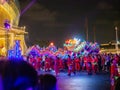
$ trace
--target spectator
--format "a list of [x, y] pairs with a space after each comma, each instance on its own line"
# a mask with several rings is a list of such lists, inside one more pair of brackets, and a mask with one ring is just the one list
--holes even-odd
[[115, 90], [120, 90], [120, 76], [116, 81], [115, 86]]
[[38, 90], [56, 90], [56, 84], [57, 80], [56, 77], [50, 74], [46, 74], [44, 75], [40, 75], [39, 77], [40, 81], [39, 79], [40, 83], [39, 82], [40, 89]]
[[16, 61], [18, 60], [1, 60], [0, 63], [0, 90], [35, 90], [36, 86], [37, 86], [37, 82], [38, 78], [37, 77], [37, 73], [33, 67], [29, 64], [26, 62], [22, 60]]

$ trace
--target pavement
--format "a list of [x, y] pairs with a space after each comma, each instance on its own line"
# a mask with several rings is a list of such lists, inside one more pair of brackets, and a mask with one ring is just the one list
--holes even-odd
[[[76, 75], [73, 74], [72, 73], [70, 77], [69, 75], [68, 77], [67, 72], [62, 72], [56, 77], [57, 79], [57, 89], [60, 90], [110, 90], [110, 77], [108, 73], [101, 73], [97, 74], [89, 75], [85, 72], [77, 72]], [[54, 75], [56, 74], [53, 72], [46, 72]], [[44, 73], [43, 71], [42, 74]], [[40, 71], [39, 73], [41, 73]]]

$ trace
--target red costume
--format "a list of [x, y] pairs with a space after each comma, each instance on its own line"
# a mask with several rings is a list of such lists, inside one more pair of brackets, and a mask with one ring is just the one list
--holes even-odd
[[54, 60], [54, 65], [55, 75], [57, 76], [59, 72], [59, 58], [56, 58], [55, 62]]
[[88, 56], [87, 59], [87, 64], [86, 69], [89, 75], [90, 74], [92, 73], [92, 66], [91, 62], [92, 60], [91, 56]]
[[116, 60], [113, 60], [112, 64], [111, 65], [111, 73], [110, 71], [111, 75], [111, 90], [114, 90], [115, 84], [115, 77], [120, 75], [118, 75], [118, 70]]
[[117, 65], [115, 60], [113, 60], [113, 63], [111, 65], [111, 78], [117, 76], [118, 76], [118, 70]]
[[65, 69], [64, 68], [63, 60], [61, 59], [59, 59], [59, 69], [61, 70]]
[[76, 71], [80, 71], [80, 59], [79, 58], [75, 58], [75, 69]]
[[50, 69], [50, 60], [47, 56], [45, 59], [45, 71], [49, 71]]
[[72, 61], [69, 57], [67, 61], [68, 71], [68, 75], [70, 76], [72, 72], [75, 74], [75, 67], [74, 69], [75, 65], [74, 67], [74, 61]]
[[84, 56], [83, 59], [84, 62], [83, 63], [82, 70], [85, 70], [87, 67], [87, 56]]
[[98, 63], [97, 65], [98, 59], [95, 57], [93, 57], [91, 63], [92, 61], [92, 67], [93, 73], [97, 73], [98, 69]]
[[42, 66], [41, 64], [42, 60], [42, 58], [40, 57], [35, 58], [37, 59], [37, 70], [40, 70]]

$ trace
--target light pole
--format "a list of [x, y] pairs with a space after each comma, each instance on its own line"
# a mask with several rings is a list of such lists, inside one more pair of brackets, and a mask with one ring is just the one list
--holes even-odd
[[6, 56], [8, 56], [8, 50], [9, 44], [8, 41], [9, 43], [8, 39], [9, 37], [8, 36], [8, 32], [10, 28], [10, 23], [7, 19], [4, 23], [5, 32], [5, 36], [6, 44], [5, 43], [6, 49]]
[[88, 36], [89, 38], [88, 33], [88, 17], [85, 17], [85, 24], [86, 36], [86, 41], [88, 41]]
[[118, 54], [118, 30], [117, 26], [115, 27], [116, 33], [116, 51]]
[[96, 41], [96, 28], [94, 24], [93, 28], [94, 40], [94, 44]]

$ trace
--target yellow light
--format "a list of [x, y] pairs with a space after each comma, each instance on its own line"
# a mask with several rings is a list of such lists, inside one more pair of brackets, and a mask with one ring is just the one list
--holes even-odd
[[[0, 0], [0, 14], [1, 19], [0, 22], [3, 22], [1, 23], [0, 24], [1, 26], [5, 19], [8, 19], [12, 25], [16, 25], [17, 26], [18, 25], [19, 17], [19, 10], [18, 10], [16, 5], [13, 5], [15, 4], [11, 2], [9, 3], [5, 2], [4, 4], [1, 4], [3, 1], [4, 0]], [[15, 6], [16, 6], [16, 7], [15, 8]]]
[[6, 48], [4, 46], [1, 50], [1, 52], [4, 56], [6, 52]]

